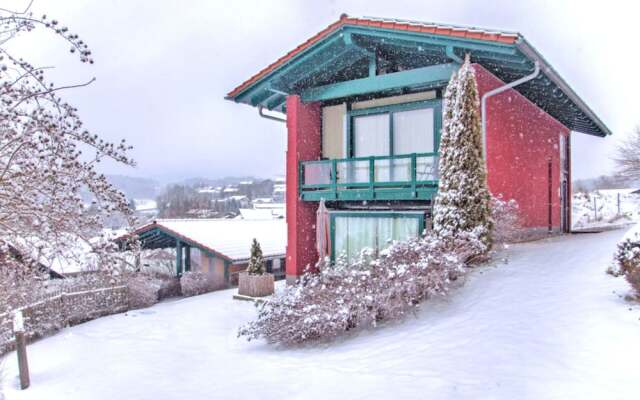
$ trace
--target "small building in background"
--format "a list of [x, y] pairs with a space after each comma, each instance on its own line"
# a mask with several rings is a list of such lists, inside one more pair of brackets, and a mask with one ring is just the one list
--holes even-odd
[[238, 285], [238, 273], [246, 269], [250, 256], [251, 243], [255, 237], [260, 243], [268, 272], [273, 273], [277, 280], [285, 277], [286, 222], [282, 219], [158, 219], [135, 230], [139, 238], [143, 249], [175, 249], [175, 273], [179, 276], [186, 271], [198, 271], [210, 274], [216, 288], [221, 289]]

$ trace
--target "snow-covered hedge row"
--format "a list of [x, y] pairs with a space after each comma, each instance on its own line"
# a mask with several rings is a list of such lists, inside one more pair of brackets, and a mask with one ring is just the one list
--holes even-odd
[[[128, 291], [126, 285], [120, 285], [59, 294], [50, 298], [36, 302], [20, 308], [22, 310], [25, 321], [25, 329], [30, 339], [38, 338], [54, 332], [66, 326], [77, 324], [103, 316], [125, 311], [129, 308], [129, 302]], [[15, 310], [8, 310], [0, 315], [0, 355], [13, 347], [13, 330], [12, 323]]]
[[259, 305], [258, 319], [240, 328], [239, 335], [251, 339], [264, 338], [270, 343], [294, 344], [312, 340], [332, 338], [352, 329], [373, 326], [382, 321], [398, 319], [414, 310], [416, 306], [429, 297], [446, 293], [452, 282], [464, 274], [466, 262], [486, 253], [486, 245], [473, 234], [461, 233], [456, 240], [445, 245], [431, 234], [424, 237], [394, 244], [376, 260], [365, 251], [357, 262], [349, 265], [339, 260], [335, 266], [325, 267], [318, 273], [308, 273], [303, 276], [300, 283], [286, 288], [264, 304]]
[[9, 350], [13, 345], [12, 321], [15, 310], [20, 309], [24, 310], [26, 330], [30, 339], [47, 335], [69, 325], [74, 325], [100, 317], [139, 308], [149, 307], [165, 297], [180, 295], [180, 284], [177, 279], [159, 274], [133, 273], [116, 276], [97, 273], [62, 280], [44, 281], [32, 280], [21, 282], [0, 282], [0, 292], [4, 294], [0, 300], [0, 355]]
[[198, 271], [189, 271], [184, 273], [180, 279], [180, 284], [183, 296], [192, 296], [206, 293], [217, 289], [215, 282], [210, 274]]

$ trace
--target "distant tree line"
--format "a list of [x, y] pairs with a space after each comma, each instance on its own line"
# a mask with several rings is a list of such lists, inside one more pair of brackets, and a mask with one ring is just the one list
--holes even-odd
[[231, 197], [236, 196], [245, 196], [250, 200], [261, 197], [271, 197], [273, 192], [273, 181], [267, 180], [257, 182], [236, 184], [237, 192], [215, 194], [208, 192], [200, 192], [197, 185], [191, 185], [177, 184], [168, 186], [156, 199], [158, 207], [158, 217], [163, 218], [219, 218], [238, 215], [243, 203]]

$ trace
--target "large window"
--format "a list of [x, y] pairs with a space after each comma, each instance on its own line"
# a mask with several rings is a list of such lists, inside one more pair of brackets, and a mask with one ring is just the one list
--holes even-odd
[[351, 153], [353, 157], [387, 156], [417, 153], [430, 153], [436, 151], [436, 116], [440, 107], [438, 102], [430, 101], [422, 103], [398, 105], [353, 111], [350, 112], [351, 120]]
[[362, 250], [366, 248], [372, 249], [376, 254], [390, 245], [392, 241], [402, 241], [419, 235], [424, 228], [424, 214], [420, 212], [336, 212], [331, 214], [332, 228], [332, 246], [334, 257], [344, 255], [351, 261], [358, 257]]
[[[356, 110], [349, 112], [350, 120], [350, 149], [348, 153], [351, 157], [390, 156], [431, 153], [437, 152], [438, 131], [440, 123], [440, 103], [438, 99], [429, 101], [396, 105], [367, 109]], [[374, 178], [376, 182], [398, 182], [411, 180], [411, 160], [408, 156], [403, 158], [376, 159], [374, 167]], [[353, 162], [350, 166], [353, 170], [349, 176], [352, 182], [361, 183], [369, 181], [369, 164], [367, 160]], [[418, 171], [424, 170], [429, 172], [422, 174], [418, 173], [417, 180], [428, 180], [432, 178], [433, 157], [420, 157], [417, 166]]]

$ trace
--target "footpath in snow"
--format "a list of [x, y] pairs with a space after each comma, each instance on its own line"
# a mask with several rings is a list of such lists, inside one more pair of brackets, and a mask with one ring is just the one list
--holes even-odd
[[623, 278], [615, 279], [604, 273], [618, 240], [626, 233], [620, 230], [594, 234], [573, 235], [513, 246], [508, 250], [509, 262], [478, 269], [471, 274], [466, 285], [455, 291], [449, 299], [428, 302], [418, 314], [401, 323], [361, 333], [330, 345], [325, 344], [293, 349], [277, 349], [260, 342], [249, 343], [236, 338], [237, 327], [255, 316], [252, 304], [231, 300], [231, 290], [161, 304], [145, 310], [110, 316], [71, 328], [29, 346], [32, 388], [19, 392], [15, 354], [9, 354], [4, 364], [5, 394], [9, 400], [142, 399], [345, 399], [636, 399], [640, 398], [638, 363], [640, 359], [640, 305], [627, 303], [621, 297], [630, 291]]

